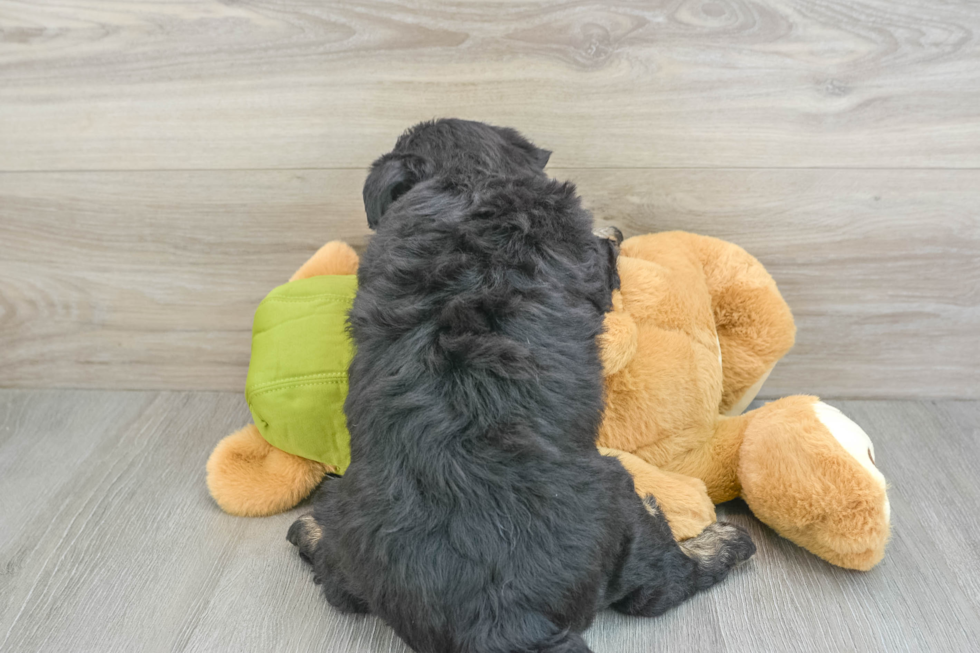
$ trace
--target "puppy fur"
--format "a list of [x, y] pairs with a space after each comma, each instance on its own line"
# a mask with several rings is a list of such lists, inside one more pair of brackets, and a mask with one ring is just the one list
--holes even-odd
[[311, 562], [329, 602], [342, 611], [377, 613], [416, 651], [438, 653], [588, 652], [579, 634], [607, 605], [627, 614], [656, 615], [725, 577], [731, 568], [754, 553], [752, 541], [741, 528], [721, 523], [679, 548], [661, 512], [648, 509], [634, 491], [632, 479], [616, 458], [601, 456], [594, 446], [603, 409], [602, 372], [596, 340], [616, 285], [616, 240], [592, 235], [590, 215], [582, 209], [573, 185], [549, 179], [542, 171], [549, 155], [513, 131], [456, 119], [419, 124], [399, 138], [393, 151], [377, 159], [363, 188], [368, 222], [377, 231], [360, 263], [358, 293], [349, 320], [357, 350], [349, 371], [349, 393], [345, 407], [351, 437], [352, 463], [343, 478], [325, 481], [311, 514], [295, 522], [287, 536]]

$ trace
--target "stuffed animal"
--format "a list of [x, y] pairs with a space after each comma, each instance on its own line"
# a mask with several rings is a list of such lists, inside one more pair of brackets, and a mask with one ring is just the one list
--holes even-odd
[[[889, 509], [884, 478], [874, 465], [873, 448], [866, 434], [843, 414], [813, 397], [787, 397], [742, 415], [777, 362], [794, 344], [795, 328], [790, 311], [764, 267], [741, 248], [721, 240], [679, 232], [634, 237], [623, 242], [619, 262], [621, 289], [616, 292], [601, 343], [608, 401], [598, 443], [604, 454], [617, 456], [633, 476], [638, 494], [654, 496], [678, 540], [695, 536], [715, 519], [714, 504], [742, 497], [757, 516], [784, 536], [835, 565], [867, 570], [881, 559], [889, 532]], [[349, 360], [350, 342], [334, 343], [342, 353], [331, 366], [312, 356], [296, 369], [272, 365], [273, 375], [268, 380], [269, 356], [255, 357], [264, 333], [268, 352], [280, 351], [273, 342], [289, 335], [271, 326], [295, 322], [272, 303], [268, 319], [257, 311], [247, 395], [256, 423], [222, 439], [208, 462], [208, 484], [214, 499], [229, 513], [254, 517], [288, 510], [310, 493], [327, 473], [342, 471], [348, 460], [339, 453], [347, 439], [336, 385], [305, 382], [304, 378], [341, 382], [337, 361]], [[291, 285], [318, 275], [352, 275], [357, 269], [357, 255], [343, 243], [328, 243], [265, 303], [285, 292], [302, 298], [316, 293]], [[312, 420], [299, 414], [319, 405], [320, 419], [332, 427], [315, 431]], [[327, 454], [317, 450], [317, 437], [333, 443]], [[274, 387], [292, 388], [283, 394], [255, 392]], [[339, 328], [330, 320], [320, 324], [320, 331]]]
[[889, 533], [889, 509], [885, 479], [875, 465], [873, 445], [863, 430], [839, 411], [811, 396], [785, 397], [743, 414], [776, 363], [794, 344], [795, 328], [790, 311], [763, 265], [737, 245], [680, 231], [633, 237], [623, 242], [618, 267], [621, 279], [601, 342], [607, 393], [606, 410], [598, 441], [606, 454], [617, 456], [630, 472], [640, 495], [653, 494], [678, 539], [690, 538], [716, 519], [713, 505], [741, 497], [757, 517], [781, 535], [831, 563], [865, 571], [881, 560]]

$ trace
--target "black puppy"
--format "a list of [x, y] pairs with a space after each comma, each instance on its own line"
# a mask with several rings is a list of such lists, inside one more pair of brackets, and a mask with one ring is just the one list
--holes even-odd
[[342, 611], [377, 613], [416, 651], [448, 653], [585, 652], [589, 649], [579, 635], [607, 605], [627, 614], [656, 615], [724, 578], [732, 567], [755, 551], [745, 530], [721, 522], [678, 547], [663, 516], [635, 494], [632, 479], [616, 459], [601, 456], [594, 445], [603, 409], [603, 384], [597, 341], [616, 284], [615, 243], [596, 236], [571, 184], [551, 180], [542, 172], [549, 155], [513, 131], [467, 121], [442, 120], [418, 125], [400, 137], [393, 151], [376, 160], [363, 190], [369, 223], [376, 231], [360, 264], [358, 293], [349, 320], [356, 347], [345, 411], [351, 436], [352, 462], [343, 479], [326, 481], [311, 513], [292, 524], [288, 538], [311, 563], [329, 602]]

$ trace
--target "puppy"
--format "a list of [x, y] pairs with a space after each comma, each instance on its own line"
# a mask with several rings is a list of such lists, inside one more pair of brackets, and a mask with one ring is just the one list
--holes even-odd
[[662, 514], [636, 496], [631, 478], [616, 459], [601, 456], [594, 445], [603, 410], [603, 382], [596, 339], [618, 280], [615, 263], [617, 241], [595, 236], [572, 184], [551, 180], [542, 172], [549, 155], [514, 131], [461, 120], [441, 120], [412, 127], [373, 166], [363, 189], [368, 221], [376, 232], [360, 262], [358, 293], [348, 320], [357, 350], [349, 371], [349, 393], [345, 407], [351, 438], [351, 465], [342, 479], [327, 480], [311, 512], [293, 524], [287, 537], [311, 563], [328, 601], [343, 612], [377, 614], [415, 651], [439, 653], [588, 652], [580, 634], [607, 605], [626, 614], [657, 615], [725, 577], [731, 568], [755, 552], [750, 538], [741, 528], [719, 522], [678, 547]]

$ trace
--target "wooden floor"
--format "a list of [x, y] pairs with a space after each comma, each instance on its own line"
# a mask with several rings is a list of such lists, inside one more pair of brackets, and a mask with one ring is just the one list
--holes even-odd
[[[108, 653], [119, 651], [304, 651], [385, 653], [408, 651], [384, 624], [374, 618], [340, 616], [326, 604], [308, 569], [285, 539], [286, 529], [299, 511], [265, 519], [234, 518], [223, 513], [210, 501], [203, 479], [203, 465], [217, 438], [247, 422], [245, 401], [238, 393], [0, 390], [0, 651], [14, 653], [77, 651]], [[604, 612], [586, 635], [597, 653], [668, 651], [863, 651], [974, 651], [980, 628], [980, 486], [980, 402], [849, 401], [836, 403], [874, 437], [879, 465], [890, 481], [894, 534], [885, 560], [868, 574], [835, 569], [773, 534], [737, 503], [724, 505], [720, 514], [751, 529], [759, 554], [719, 586], [658, 619], [637, 619]]]

